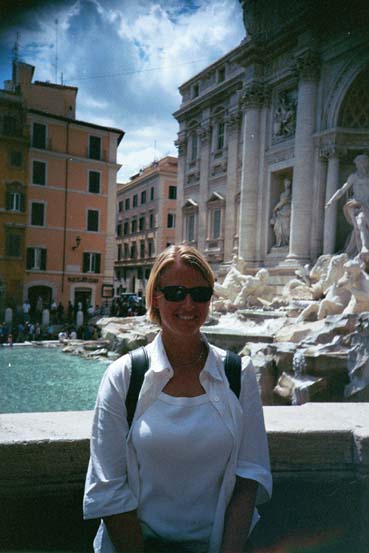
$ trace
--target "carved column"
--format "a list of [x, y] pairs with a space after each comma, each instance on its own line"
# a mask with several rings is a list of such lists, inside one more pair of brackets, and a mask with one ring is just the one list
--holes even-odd
[[244, 259], [246, 263], [252, 263], [256, 261], [257, 241], [257, 224], [258, 202], [260, 145], [261, 108], [267, 103], [269, 96], [268, 91], [264, 85], [254, 82], [246, 87], [241, 99], [241, 107], [244, 111], [243, 143], [242, 164], [241, 188], [240, 211], [239, 244], [239, 255]]
[[235, 197], [237, 193], [238, 171], [239, 134], [239, 124], [242, 117], [238, 109], [229, 113], [226, 118], [227, 134], [227, 147], [228, 151], [227, 162], [227, 177], [226, 200], [225, 214], [224, 261], [231, 261], [233, 254], [233, 244], [235, 229], [236, 214], [235, 211]]
[[[322, 153], [328, 159], [327, 178], [326, 185], [325, 204], [330, 199], [339, 187], [339, 156], [340, 154], [336, 146], [331, 146]], [[337, 216], [337, 204], [335, 203], [325, 210], [323, 242], [323, 254], [331, 254], [335, 251]]]
[[183, 242], [185, 238], [183, 234], [184, 231], [183, 226], [183, 214], [182, 210], [184, 203], [184, 191], [185, 175], [186, 165], [187, 139], [186, 133], [183, 131], [178, 132], [178, 138], [175, 143], [178, 150], [177, 175], [177, 197], [176, 220], [176, 231], [175, 235], [176, 243], [178, 244]]
[[287, 258], [301, 262], [310, 261], [310, 245], [312, 214], [313, 184], [314, 152], [313, 135], [315, 126], [315, 122], [319, 67], [319, 61], [316, 55], [309, 50], [297, 60], [296, 66], [299, 76], [297, 114], [295, 140], [295, 162], [293, 180], [291, 219], [290, 251]]
[[198, 134], [200, 139], [200, 177], [199, 202], [197, 236], [197, 245], [200, 252], [204, 252], [206, 247], [207, 227], [207, 219], [208, 215], [207, 210], [209, 172], [210, 147], [211, 127], [209, 119], [208, 121], [202, 123], [198, 130]]

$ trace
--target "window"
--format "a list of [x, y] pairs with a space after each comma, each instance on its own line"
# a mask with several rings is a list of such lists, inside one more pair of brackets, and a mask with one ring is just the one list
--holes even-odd
[[142, 231], [145, 229], [145, 217], [144, 215], [140, 217], [139, 222], [139, 230]]
[[10, 209], [8, 210], [13, 211], [21, 211], [21, 194], [18, 192], [13, 192], [12, 194], [11, 192]]
[[120, 214], [123, 210], [123, 201], [119, 201], [118, 206], [118, 211]]
[[225, 68], [223, 67], [218, 69], [218, 83], [223, 82], [225, 79]]
[[127, 221], [125, 221], [123, 225], [123, 235], [125, 236], [129, 234], [129, 222]]
[[216, 146], [217, 150], [219, 150], [223, 149], [224, 145], [224, 133], [225, 127], [224, 122], [219, 122], [217, 128], [217, 142]]
[[177, 187], [175, 186], [169, 186], [169, 189], [168, 198], [171, 199], [175, 200], [177, 197]]
[[212, 210], [211, 217], [211, 238], [213, 239], [217, 239], [220, 237], [221, 223], [221, 210], [222, 209], [219, 208]]
[[137, 219], [133, 218], [135, 219], [132, 219], [131, 224], [131, 233], [136, 233], [137, 231]]
[[6, 234], [5, 251], [5, 255], [11, 257], [21, 257], [22, 251], [22, 237], [20, 233], [8, 231]]
[[133, 259], [136, 259], [137, 255], [137, 249], [136, 242], [132, 242], [131, 245], [131, 253], [130, 257]]
[[189, 242], [193, 242], [195, 239], [195, 214], [188, 214], [186, 218], [186, 240]]
[[33, 123], [33, 127], [32, 144], [33, 147], [42, 149], [46, 149], [46, 125], [38, 123]]
[[84, 252], [83, 255], [83, 272], [86, 273], [88, 272], [93, 273], [100, 273], [101, 258], [101, 254], [99, 253]]
[[89, 139], [89, 157], [92, 159], [100, 160], [101, 158], [101, 138], [97, 136], [90, 136]]
[[152, 229], [154, 228], [154, 213], [151, 212], [149, 215], [149, 228]]
[[13, 136], [17, 135], [17, 121], [16, 117], [8, 115], [4, 115], [3, 120], [3, 134], [10, 136]]
[[39, 270], [46, 271], [47, 250], [45, 248], [35, 247], [27, 248], [27, 259], [26, 264], [27, 270]]
[[151, 187], [150, 192], [150, 201], [153, 201], [154, 199], [154, 193], [155, 195], [154, 189], [155, 191], [154, 187]]
[[18, 185], [8, 185], [6, 193], [6, 210], [8, 211], [25, 212], [25, 195], [23, 191], [22, 192], [23, 188]]
[[10, 166], [15, 167], [22, 167], [23, 165], [23, 155], [21, 151], [15, 150], [11, 150], [9, 156], [9, 160]]
[[199, 84], [197, 83], [193, 85], [192, 93], [192, 97], [195, 98], [199, 96]]
[[99, 194], [100, 192], [100, 173], [95, 171], [89, 171], [89, 185], [88, 189], [90, 193], [94, 193]]
[[125, 203], [125, 210], [129, 210], [130, 208], [130, 198], [126, 198]]
[[96, 210], [88, 210], [87, 215], [87, 230], [90, 231], [97, 232], [99, 229], [99, 212]]
[[136, 193], [133, 197], [133, 207], [137, 207], [138, 203], [138, 196]]
[[196, 132], [192, 132], [191, 135], [191, 161], [193, 161], [197, 159], [198, 155], [198, 137]]
[[154, 245], [153, 240], [148, 240], [148, 257], [153, 257], [154, 253]]
[[146, 202], [146, 192], [145, 190], [141, 192], [141, 204], [145, 204]]
[[36, 226], [44, 226], [45, 222], [44, 223], [45, 211], [45, 207], [44, 203], [41, 203], [33, 202], [31, 206], [31, 225]]
[[124, 257], [127, 258], [129, 257], [129, 247], [128, 243], [124, 243]]
[[116, 232], [118, 237], [121, 237], [122, 235], [122, 223], [118, 223], [117, 225], [117, 229]]
[[32, 183], [38, 185], [42, 185], [43, 187], [46, 183], [46, 163], [41, 161], [33, 161], [32, 164]]
[[145, 257], [145, 242], [146, 241], [142, 240], [140, 242], [140, 257], [143, 258]]
[[175, 228], [175, 218], [176, 218], [175, 214], [169, 213], [168, 212], [167, 219], [167, 228]]
[[117, 259], [119, 262], [122, 258], [122, 245], [120, 244], [118, 244], [117, 249]]

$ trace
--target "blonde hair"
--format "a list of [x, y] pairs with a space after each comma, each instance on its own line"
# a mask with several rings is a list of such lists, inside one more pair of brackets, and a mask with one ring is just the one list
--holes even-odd
[[146, 295], [147, 315], [149, 320], [160, 325], [161, 321], [159, 310], [153, 306], [153, 296], [158, 286], [158, 282], [161, 276], [166, 269], [177, 261], [180, 261], [198, 271], [212, 288], [214, 287], [214, 275], [210, 266], [204, 257], [193, 247], [186, 245], [171, 245], [159, 254], [152, 268], [146, 289]]

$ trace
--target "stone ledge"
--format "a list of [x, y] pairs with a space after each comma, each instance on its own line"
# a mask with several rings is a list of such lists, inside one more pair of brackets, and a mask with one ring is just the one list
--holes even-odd
[[[369, 476], [369, 404], [362, 403], [344, 404], [309, 403], [302, 406], [263, 407], [269, 441], [274, 479], [297, 478], [309, 481], [328, 480], [337, 481], [352, 478], [360, 480]], [[93, 411], [75, 412], [5, 414], [0, 416], [0, 495], [6, 496], [11, 492], [26, 495], [37, 489], [37, 493], [48, 493], [53, 489], [68, 491], [80, 487], [84, 480], [89, 454], [89, 438]]]

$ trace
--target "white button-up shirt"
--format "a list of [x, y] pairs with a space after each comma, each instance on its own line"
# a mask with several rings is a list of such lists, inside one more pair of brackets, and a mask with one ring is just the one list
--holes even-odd
[[[125, 401], [129, 385], [131, 369], [130, 356], [125, 355], [110, 365], [101, 382], [94, 415], [91, 442], [91, 455], [86, 480], [84, 502], [84, 515], [86, 519], [103, 517], [137, 509], [140, 495], [140, 486], [137, 459], [127, 421]], [[224, 369], [225, 351], [209, 344], [209, 353], [204, 367], [200, 374], [200, 381], [212, 404], [219, 413], [232, 435], [233, 446], [220, 489], [209, 546], [209, 553], [219, 553], [222, 541], [225, 512], [232, 495], [236, 476], [252, 479], [258, 482], [257, 504], [267, 500], [271, 495], [272, 485], [267, 440], [259, 391], [253, 367], [250, 358], [243, 358], [239, 401], [230, 388]], [[173, 375], [173, 370], [167, 359], [160, 333], [147, 348], [150, 364], [140, 392], [132, 425], [155, 400]], [[110, 539], [105, 524], [101, 522], [94, 544], [95, 553], [115, 553], [115, 549]], [[259, 520], [255, 509], [253, 525]]]

